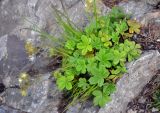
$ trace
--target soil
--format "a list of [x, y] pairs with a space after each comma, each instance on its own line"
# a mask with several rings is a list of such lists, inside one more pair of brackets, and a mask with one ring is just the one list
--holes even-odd
[[158, 50], [160, 53], [160, 41], [159, 36], [160, 38], [160, 31], [159, 33], [160, 29], [160, 25], [153, 23], [149, 23], [148, 26], [142, 28], [141, 33], [137, 35], [134, 36], [133, 39], [135, 41], [141, 45], [142, 47], [143, 52], [145, 50]]

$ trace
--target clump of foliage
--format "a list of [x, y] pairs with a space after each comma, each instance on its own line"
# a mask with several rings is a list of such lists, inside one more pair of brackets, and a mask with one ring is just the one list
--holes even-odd
[[154, 107], [160, 110], [160, 89], [158, 89], [153, 95], [153, 100], [152, 107]]
[[61, 38], [56, 38], [53, 36], [41, 31], [39, 32], [42, 37], [47, 37], [56, 42], [55, 46], [50, 48], [50, 55], [57, 55], [62, 57], [62, 64], [60, 68], [53, 72], [53, 74], [56, 80], [57, 85], [59, 89], [68, 92], [71, 96], [72, 102], [82, 102], [92, 96], [94, 105], [104, 106], [108, 102], [111, 100], [110, 95], [116, 90], [115, 81], [117, 78], [121, 77], [123, 73], [127, 72], [125, 65], [126, 62], [132, 61], [140, 56], [141, 52], [140, 45], [135, 43], [135, 42], [130, 40], [134, 33], [140, 33], [140, 25], [134, 20], [130, 20], [129, 16], [124, 13], [122, 9], [118, 7], [114, 7], [107, 16], [99, 16], [96, 12], [96, 8], [94, 8], [94, 20], [90, 21], [89, 25], [84, 28], [84, 30], [81, 30], [74, 25], [66, 16], [56, 9], [54, 7], [56, 18], [57, 16], [57, 21], [63, 30], [64, 31], [62, 34], [63, 42]]

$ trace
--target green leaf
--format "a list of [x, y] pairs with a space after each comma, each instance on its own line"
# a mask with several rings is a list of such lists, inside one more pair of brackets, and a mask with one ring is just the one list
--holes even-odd
[[72, 89], [72, 85], [71, 82], [74, 78], [74, 76], [70, 75], [68, 76], [62, 76], [57, 79], [57, 84], [59, 89], [62, 90], [65, 88], [68, 90], [71, 90]]
[[141, 28], [140, 24], [141, 23], [139, 23], [135, 20], [128, 20], [127, 22], [129, 26], [129, 33], [134, 33], [134, 32], [138, 34], [140, 33], [140, 26]]
[[69, 82], [66, 83], [66, 88], [67, 90], [71, 90], [72, 88], [72, 84]]
[[81, 40], [83, 42], [78, 43], [77, 46], [78, 49], [82, 50], [82, 55], [84, 55], [88, 52], [91, 52], [92, 51], [91, 38], [86, 37], [88, 36], [82, 35]]
[[126, 21], [124, 20], [122, 21], [119, 22], [121, 23], [115, 23], [116, 27], [116, 29], [117, 33], [121, 34], [125, 34], [123, 33], [128, 30], [128, 26]]
[[113, 60], [113, 64], [116, 65], [121, 61], [123, 61], [124, 62], [126, 58], [126, 52], [122, 51], [123, 52], [119, 52], [118, 50], [113, 50], [113, 55], [114, 53]]
[[57, 70], [53, 72], [53, 75], [56, 79], [62, 76], [59, 70]]
[[104, 78], [99, 76], [94, 76], [90, 78], [89, 81], [91, 85], [98, 84], [99, 87], [103, 86], [104, 82]]
[[87, 68], [85, 59], [77, 59], [76, 64], [76, 69], [77, 71], [82, 73], [85, 74], [86, 72], [86, 68]]
[[81, 87], [84, 91], [89, 85], [86, 80], [85, 78], [80, 78], [78, 83], [78, 87]]
[[91, 36], [90, 36], [92, 40], [91, 43], [92, 47], [96, 49], [101, 49], [102, 45], [102, 43], [99, 37], [96, 37], [96, 36], [92, 34]]
[[140, 48], [139, 50], [140, 46], [141, 45], [135, 44], [135, 42], [127, 40], [125, 40], [124, 45], [124, 52], [128, 47], [127, 54], [128, 60], [129, 62], [135, 59], [140, 56], [141, 52]]
[[127, 17], [128, 19], [128, 15], [126, 15], [121, 7], [113, 7], [111, 11], [109, 13], [109, 17], [110, 17], [112, 21], [116, 21], [117, 19], [121, 19]]
[[111, 83], [109, 83], [103, 86], [103, 92], [105, 95], [109, 95], [113, 93], [116, 89], [116, 88], [115, 84]]
[[105, 78], [109, 76], [109, 72], [104, 66], [100, 66], [100, 67], [93, 70], [92, 73], [94, 75], [92, 78], [91, 76], [89, 80], [90, 84], [94, 85], [92, 84], [98, 84], [99, 88], [100, 87], [103, 85], [104, 81]]
[[75, 44], [76, 45], [74, 41], [72, 40], [68, 40], [65, 45], [66, 48], [72, 50], [76, 49], [75, 48]]
[[112, 33], [112, 37], [111, 35], [112, 39], [112, 41], [116, 43], [114, 44], [118, 44], [119, 40], [119, 38], [120, 38], [118, 33]]
[[57, 84], [59, 89], [62, 90], [66, 87], [66, 77], [62, 76], [61, 77], [57, 79]]
[[96, 23], [97, 22], [93, 21], [85, 28], [85, 31], [88, 35], [89, 34], [93, 33], [96, 28]]
[[98, 68], [97, 67], [97, 63], [95, 58], [94, 57], [89, 59], [88, 58], [87, 71], [92, 74], [94, 73], [94, 69]]
[[110, 60], [111, 62], [113, 58], [113, 54], [110, 52], [108, 52], [104, 49], [102, 49], [97, 53], [95, 58], [99, 61], [100, 61], [100, 64], [106, 66], [104, 67], [110, 68], [111, 67], [111, 63]]
[[94, 103], [94, 105], [100, 105], [98, 106], [102, 107], [108, 102], [111, 100], [109, 96], [104, 94], [99, 90], [95, 90], [95, 92], [94, 90], [92, 94], [95, 96], [93, 101]]

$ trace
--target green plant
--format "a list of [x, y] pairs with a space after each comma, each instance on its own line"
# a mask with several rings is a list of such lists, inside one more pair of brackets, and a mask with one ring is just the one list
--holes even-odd
[[46, 37], [52, 39], [50, 40], [56, 41], [56, 46], [51, 47], [51, 55], [55, 55], [62, 56], [62, 64], [60, 68], [53, 72], [53, 74], [56, 79], [57, 84], [59, 89], [67, 91], [71, 96], [72, 100], [71, 104], [78, 101], [82, 102], [89, 98], [89, 97], [93, 97], [93, 101], [94, 105], [104, 106], [108, 102], [112, 99], [110, 96], [116, 89], [115, 84], [115, 80], [121, 76], [126, 70], [125, 63], [129, 61], [129, 62], [139, 57], [140, 53], [141, 55], [140, 45], [129, 39], [133, 33], [139, 33], [139, 24], [135, 21], [129, 21], [129, 16], [125, 14], [122, 9], [118, 7], [114, 7], [110, 13], [106, 16], [101, 16], [97, 15], [95, 7], [94, 10], [94, 18], [89, 25], [85, 27], [83, 31], [79, 30], [66, 16], [54, 8], [56, 17], [57, 17], [57, 21], [64, 32], [63, 32], [62, 36], [64, 41], [46, 33], [38, 30], [42, 37]]
[[158, 108], [160, 111], [160, 89], [156, 90], [156, 91], [153, 95], [153, 100], [152, 107]]

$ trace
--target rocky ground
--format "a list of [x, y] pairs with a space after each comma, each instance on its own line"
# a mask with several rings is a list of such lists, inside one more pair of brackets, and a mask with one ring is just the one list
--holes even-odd
[[[82, 28], [88, 23], [84, 10], [84, 2], [80, 0], [62, 0], [62, 2], [55, 0], [0, 0], [0, 113], [61, 113], [64, 104], [63, 100], [64, 98], [62, 93], [57, 90], [55, 83], [54, 78], [51, 78], [51, 71], [55, 69], [59, 66], [60, 58], [50, 59], [47, 54], [46, 49], [40, 50], [37, 54], [30, 56], [26, 53], [25, 47], [25, 43], [29, 41], [36, 47], [44, 47], [45, 44], [51, 44], [46, 40], [41, 41], [38, 33], [32, 31], [27, 29], [36, 25], [42, 29], [59, 37], [61, 31], [57, 28], [51, 6], [55, 5], [61, 12], [64, 8], [66, 13], [67, 11], [69, 17], [75, 24], [81, 28]], [[84, 104], [78, 104], [69, 108], [68, 113], [153, 113], [157, 113], [160, 111], [153, 111], [141, 106], [146, 106], [151, 103], [144, 100], [150, 96], [145, 96], [144, 92], [146, 91], [150, 92], [154, 87], [150, 89], [146, 86], [155, 82], [154, 78], [157, 77], [156, 80], [159, 80], [158, 74], [158, 70], [160, 70], [160, 6], [160, 0], [103, 0], [104, 3], [99, 6], [104, 14], [108, 12], [112, 6], [117, 5], [123, 7], [126, 13], [132, 13], [132, 18], [136, 19], [143, 25], [142, 30], [140, 35], [134, 36], [133, 40], [142, 45], [143, 49], [143, 53], [139, 59], [131, 63], [127, 64], [128, 71], [117, 83], [117, 91], [112, 96], [113, 100], [104, 107], [106, 108], [99, 109], [98, 107], [94, 107], [90, 101], [89, 101]], [[28, 91], [28, 95], [25, 97], [21, 96], [18, 81], [19, 73], [26, 72], [30, 75], [32, 84]]]

